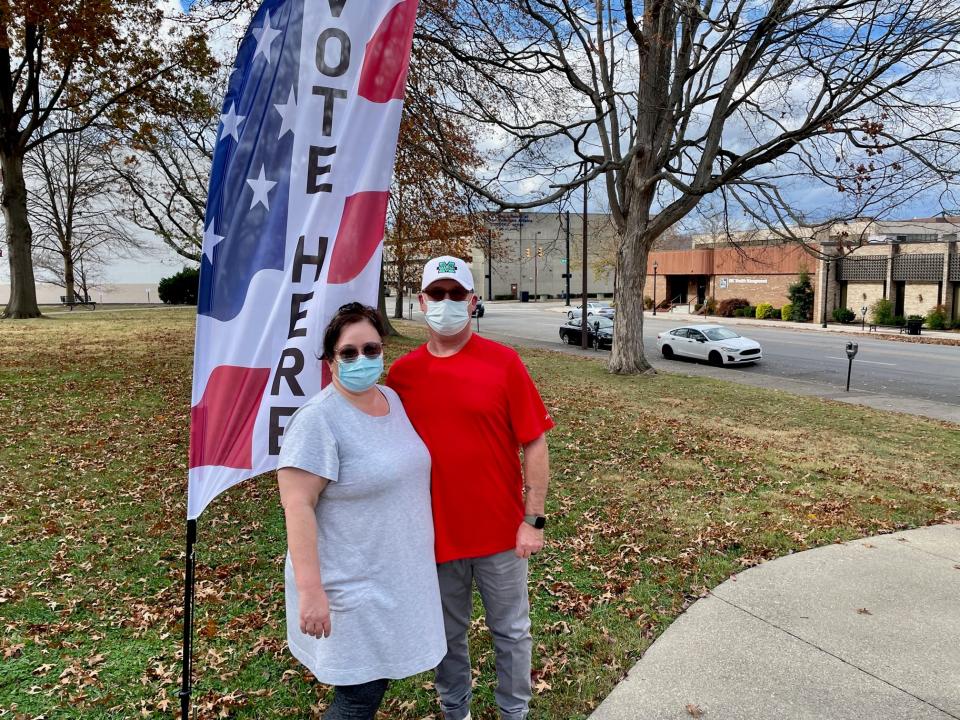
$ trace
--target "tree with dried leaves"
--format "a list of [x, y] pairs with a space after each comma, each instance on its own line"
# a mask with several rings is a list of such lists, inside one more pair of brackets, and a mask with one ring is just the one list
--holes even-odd
[[[469, 258], [476, 240], [483, 230], [483, 216], [472, 211], [470, 195], [463, 186], [446, 174], [437, 158], [440, 153], [430, 146], [431, 136], [424, 132], [424, 112], [414, 104], [408, 104], [401, 121], [396, 160], [389, 201], [387, 229], [384, 242], [384, 259], [385, 281], [396, 291], [393, 317], [403, 318], [403, 296], [415, 287], [423, 264], [432, 257], [443, 254]], [[442, 154], [455, 163], [463, 174], [470, 174], [479, 163], [472, 137], [447, 119], [443, 135], [451, 144]]]
[[[739, 214], [790, 236], [789, 227], [827, 226], [843, 218], [881, 214], [934, 186], [948, 189], [958, 170], [956, 65], [960, 57], [960, 8], [956, 1], [910, 0], [772, 0], [760, 4], [737, 0], [515, 0], [425, 0], [429, 7], [415, 37], [438, 51], [434, 72], [444, 80], [444, 93], [435, 100], [466, 121], [494, 128], [504, 145], [500, 161], [481, 182], [462, 176], [453, 162], [445, 170], [499, 206], [516, 208], [556, 202], [584, 183], [601, 183], [620, 238], [617, 256], [617, 323], [609, 369], [617, 374], [649, 371], [643, 349], [643, 299], [648, 255], [658, 237], [689, 214], [704, 197], [716, 194]], [[801, 213], [789, 199], [800, 183], [828, 192], [816, 213]]]
[[[77, 133], [101, 121], [121, 127], [148, 110], [174, 114], [179, 110], [184, 91], [183, 71], [203, 73], [212, 66], [203, 31], [168, 23], [157, 0], [59, 0], [51, 3], [35, 0], [1, 0], [0, 5], [0, 172], [2, 176], [2, 201], [11, 277], [10, 299], [3, 314], [9, 318], [39, 317], [32, 258], [33, 234], [28, 215], [28, 195], [24, 175], [24, 157], [55, 136]], [[68, 127], [53, 122], [58, 111], [66, 111], [77, 123]]]
[[[110, 151], [108, 135], [98, 127], [92, 126], [75, 133], [54, 135], [25, 157], [25, 171], [28, 181], [31, 224], [36, 227], [33, 239], [34, 264], [43, 274], [39, 278], [63, 287], [68, 304], [74, 302], [77, 293], [83, 299], [88, 298], [92, 278], [98, 266], [127, 249], [137, 246], [138, 242], [118, 220], [110, 204], [111, 186], [108, 159]], [[73, 118], [60, 118], [59, 113], [51, 117], [52, 124], [70, 127], [76, 124]]]

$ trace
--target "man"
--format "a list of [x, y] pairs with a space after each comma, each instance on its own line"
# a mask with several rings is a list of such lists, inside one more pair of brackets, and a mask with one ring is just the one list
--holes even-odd
[[472, 588], [475, 580], [494, 642], [498, 685], [495, 695], [502, 720], [520, 720], [527, 716], [530, 696], [531, 642], [527, 581], [528, 558], [543, 547], [545, 500], [550, 472], [545, 434], [554, 424], [516, 351], [472, 333], [470, 318], [476, 303], [471, 272], [463, 260], [445, 255], [431, 260], [424, 269], [419, 300], [429, 326], [428, 342], [392, 364], [386, 383], [400, 395], [410, 419], [432, 456], [432, 499], [438, 569], [448, 651], [435, 674], [445, 720], [470, 719], [471, 669], [467, 639], [472, 607]]

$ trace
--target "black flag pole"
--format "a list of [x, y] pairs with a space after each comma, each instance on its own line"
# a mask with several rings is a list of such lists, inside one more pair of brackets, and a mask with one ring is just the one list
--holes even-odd
[[192, 659], [193, 617], [195, 590], [195, 548], [197, 529], [196, 519], [188, 519], [186, 529], [186, 548], [183, 625], [182, 664], [182, 678], [181, 689], [179, 693], [181, 708], [181, 720], [188, 720], [191, 708], [192, 678]]

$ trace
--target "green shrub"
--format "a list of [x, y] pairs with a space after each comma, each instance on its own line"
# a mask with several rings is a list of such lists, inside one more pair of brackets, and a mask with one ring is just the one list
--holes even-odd
[[789, 286], [788, 293], [792, 307], [792, 320], [799, 322], [805, 322], [812, 319], [813, 310], [814, 292], [810, 278], [809, 273], [804, 270], [799, 273], [798, 280]]
[[793, 305], [789, 303], [784, 305], [781, 309], [781, 320], [792, 321]]
[[717, 303], [715, 299], [711, 297], [712, 298], [708, 298], [705, 304], [705, 315], [717, 315]]
[[643, 301], [645, 310], [651, 310], [653, 307], [653, 301], [652, 297], [648, 296], [644, 296]]
[[782, 319], [781, 308], [772, 307], [771, 314], [767, 317], [770, 319], [777, 320]]
[[941, 304], [932, 309], [926, 316], [926, 323], [928, 328], [932, 330], [944, 330], [948, 328], [947, 314], [947, 310], [945, 306]]
[[735, 317], [734, 311], [740, 308], [744, 308], [749, 306], [749, 301], [742, 298], [732, 298], [721, 301], [717, 307], [716, 314], [723, 317]]
[[758, 319], [767, 319], [773, 317], [773, 306], [769, 303], [761, 303], [756, 306], [755, 313], [755, 317]]
[[747, 307], [743, 308], [743, 317], [752, 318], [756, 317], [756, 307], [748, 305]]
[[833, 312], [833, 317], [834, 321], [846, 324], [853, 322], [856, 318], [856, 314], [850, 309], [846, 307], [835, 308]]
[[884, 298], [876, 301], [871, 308], [871, 318], [873, 323], [879, 325], [891, 325], [895, 324], [894, 311], [894, 305], [892, 301]]
[[166, 304], [183, 305], [196, 305], [198, 297], [199, 277], [199, 270], [195, 268], [184, 268], [179, 272], [169, 277], [161, 279], [158, 285], [158, 294], [162, 302]]
[[893, 319], [893, 323], [895, 326], [902, 327], [906, 325], [906, 317], [897, 315]]

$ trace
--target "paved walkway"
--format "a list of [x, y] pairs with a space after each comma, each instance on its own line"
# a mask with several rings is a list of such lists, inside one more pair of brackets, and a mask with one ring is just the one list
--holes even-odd
[[960, 720], [960, 523], [930, 527], [820, 548], [782, 558], [748, 570], [722, 584], [673, 623], [593, 714], [591, 720], [765, 720]]

